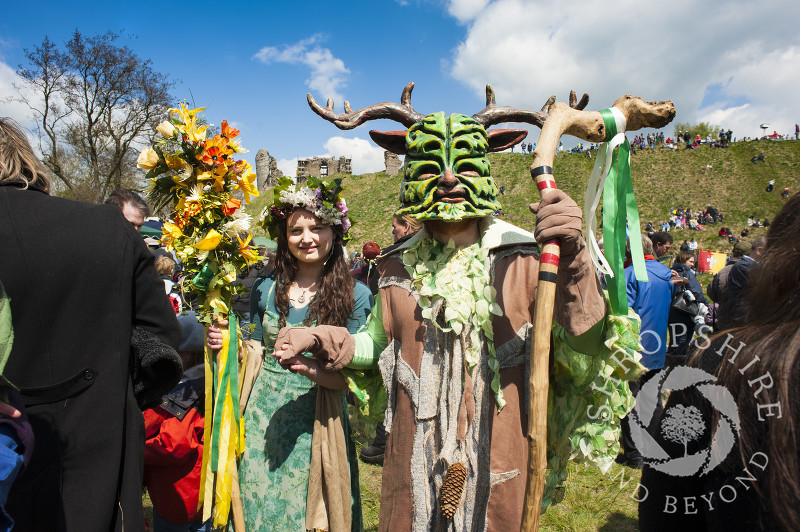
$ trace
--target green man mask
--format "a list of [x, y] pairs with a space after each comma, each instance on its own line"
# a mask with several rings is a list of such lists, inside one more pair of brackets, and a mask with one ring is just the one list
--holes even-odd
[[400, 197], [402, 205], [397, 214], [401, 216], [407, 214], [419, 220], [438, 220], [453, 221], [471, 217], [484, 217], [501, 208], [496, 198], [498, 192], [493, 179], [487, 155], [489, 146], [485, 129], [473, 119], [464, 115], [454, 114], [446, 117], [442, 111], [430, 115], [410, 127], [405, 136], [406, 153], [403, 180]]
[[404, 89], [400, 104], [385, 102], [354, 111], [345, 101], [345, 114], [333, 113], [333, 103], [330, 99], [326, 108], [319, 106], [309, 94], [309, 104], [314, 112], [342, 129], [350, 129], [370, 120], [385, 118], [396, 120], [406, 126], [407, 130], [386, 132], [370, 131], [371, 138], [387, 151], [405, 155], [404, 174], [400, 196], [401, 206], [396, 215], [408, 215], [422, 221], [432, 220], [457, 221], [467, 218], [486, 217], [501, 208], [496, 195], [498, 190], [492, 177], [487, 153], [506, 149], [522, 141], [528, 131], [512, 129], [486, 129], [506, 118], [542, 125], [542, 116], [536, 113], [496, 107], [492, 90], [487, 85], [487, 108], [471, 117], [460, 114], [445, 115], [443, 111], [424, 116], [411, 108], [410, 99], [413, 82]]

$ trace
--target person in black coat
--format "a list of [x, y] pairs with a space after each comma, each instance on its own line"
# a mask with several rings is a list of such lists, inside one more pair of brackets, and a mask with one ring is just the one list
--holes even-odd
[[112, 530], [144, 530], [141, 496], [144, 443], [143, 417], [134, 395], [133, 374], [136, 368], [131, 341], [134, 327], [177, 349], [182, 333], [153, 264], [153, 257], [140, 236], [115, 206], [88, 204], [50, 196], [47, 171], [37, 159], [20, 128], [10, 119], [0, 119], [0, 277], [10, 298], [15, 339], [4, 374], [21, 392], [35, 437], [32, 459], [11, 490], [7, 508], [15, 522], [14, 531]]

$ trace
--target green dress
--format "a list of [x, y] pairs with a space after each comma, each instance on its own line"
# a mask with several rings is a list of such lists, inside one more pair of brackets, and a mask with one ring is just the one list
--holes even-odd
[[[311, 452], [311, 444], [316, 402], [317, 385], [305, 377], [286, 370], [271, 356], [279, 328], [274, 292], [274, 279], [266, 278], [255, 283], [251, 295], [251, 315], [256, 326], [252, 338], [263, 341], [266, 355], [262, 368], [253, 386], [244, 416], [246, 449], [240, 464], [240, 487], [247, 532], [305, 531], [306, 500]], [[363, 530], [356, 450], [351, 438], [348, 416], [343, 419], [351, 478], [352, 531]], [[357, 282], [354, 291], [356, 305], [348, 323], [348, 330], [355, 332], [362, 327], [372, 306], [372, 297], [367, 287]], [[308, 309], [308, 305], [299, 309], [291, 308], [287, 320], [287, 325], [301, 325]], [[348, 412], [345, 395], [342, 391], [342, 412]]]

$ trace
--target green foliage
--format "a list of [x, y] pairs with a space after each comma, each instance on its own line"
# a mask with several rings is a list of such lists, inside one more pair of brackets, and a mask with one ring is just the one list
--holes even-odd
[[719, 135], [720, 126], [706, 122], [702, 122], [695, 124], [687, 122], [678, 122], [673, 124], [674, 130], [674, 135], [676, 135], [680, 132], [685, 132], [688, 130], [693, 140], [698, 134], [704, 141], [709, 134], [713, 140], [717, 140]]

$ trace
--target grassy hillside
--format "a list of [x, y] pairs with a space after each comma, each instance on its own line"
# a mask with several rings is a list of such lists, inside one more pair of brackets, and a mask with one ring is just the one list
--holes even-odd
[[[632, 175], [643, 228], [648, 219], [657, 222], [668, 217], [670, 209], [682, 206], [698, 210], [711, 203], [726, 216], [723, 222], [704, 231], [680, 230], [673, 234], [677, 242], [694, 237], [703, 249], [730, 251], [730, 244], [716, 235], [720, 225], [729, 226], [737, 235], [745, 225], [748, 216], [772, 219], [784, 202], [779, 193], [788, 186], [792, 195], [800, 189], [800, 141], [753, 141], [735, 143], [729, 149], [712, 149], [704, 146], [694, 150], [668, 150], [640, 151], [632, 157]], [[388, 176], [383, 172], [345, 177], [345, 193], [355, 224], [352, 231], [351, 251], [360, 249], [365, 241], [374, 240], [383, 246], [391, 243], [391, 215], [398, 206], [400, 176]], [[539, 197], [530, 177], [531, 156], [516, 153], [501, 153], [489, 155], [497, 185], [506, 187], [505, 195], [500, 197], [506, 221], [533, 230], [533, 218], [526, 206]], [[595, 160], [584, 154], [558, 153], [554, 163], [557, 184], [582, 206], [587, 182]], [[258, 215], [267, 199], [272, 200], [272, 191], [265, 191], [247, 211]], [[771, 193], [764, 192], [769, 179], [775, 179], [775, 190]], [[755, 164], [751, 162], [752, 156], [764, 153], [766, 160]], [[766, 233], [764, 229], [754, 229], [750, 236]]]

